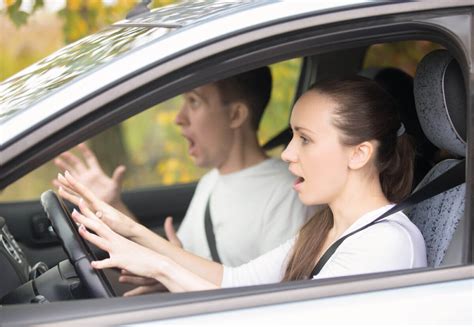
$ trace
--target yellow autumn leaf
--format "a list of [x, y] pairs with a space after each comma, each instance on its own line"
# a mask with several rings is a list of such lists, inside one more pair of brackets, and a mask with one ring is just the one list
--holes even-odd
[[102, 7], [103, 3], [101, 0], [87, 0], [87, 6], [89, 9], [92, 8], [96, 9], [100, 7]]
[[81, 1], [79, 0], [67, 0], [67, 4], [66, 5], [68, 10], [73, 11], [79, 11], [79, 10], [81, 6]]
[[173, 112], [163, 111], [159, 111], [156, 115], [155, 120], [158, 124], [163, 126], [165, 125], [169, 125], [174, 123], [175, 113]]

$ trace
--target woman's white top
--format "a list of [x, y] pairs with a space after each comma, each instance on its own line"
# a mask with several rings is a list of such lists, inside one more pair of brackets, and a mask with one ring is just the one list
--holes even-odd
[[[313, 276], [314, 279], [405, 269], [423, 267], [427, 265], [425, 242], [421, 233], [405, 214], [397, 212], [381, 220], [381, 222], [373, 225], [345, 239], [326, 263], [318, 275]], [[233, 287], [281, 282], [284, 275], [289, 258], [292, 254], [292, 249], [295, 243], [296, 236], [271, 251], [243, 265], [233, 268], [224, 265], [222, 287]], [[394, 206], [391, 204], [367, 213], [362, 216], [345, 231], [341, 237], [369, 223]]]

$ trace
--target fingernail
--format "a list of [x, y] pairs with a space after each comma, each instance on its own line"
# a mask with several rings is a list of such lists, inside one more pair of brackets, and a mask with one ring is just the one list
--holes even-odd
[[72, 214], [77, 214], [77, 210], [74, 208], [72, 212]]

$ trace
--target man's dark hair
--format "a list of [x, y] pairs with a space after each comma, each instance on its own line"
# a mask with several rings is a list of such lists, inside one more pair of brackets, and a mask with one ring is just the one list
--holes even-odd
[[272, 87], [272, 77], [269, 67], [265, 66], [260, 68], [245, 72], [219, 81], [215, 82], [221, 99], [224, 104], [239, 101], [244, 103], [249, 107], [252, 126], [255, 130], [258, 130], [259, 124], [264, 111], [270, 99]]

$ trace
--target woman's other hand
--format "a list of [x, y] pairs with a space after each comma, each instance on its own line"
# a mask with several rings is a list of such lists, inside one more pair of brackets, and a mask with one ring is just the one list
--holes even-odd
[[113, 207], [102, 200], [84, 185], [80, 182], [67, 171], [66, 171], [65, 175], [58, 174], [57, 180], [59, 184], [59, 195], [63, 198], [78, 206], [81, 210], [86, 206], [111, 229], [121, 235], [129, 239], [138, 237], [138, 231], [137, 230], [140, 225], [134, 220]]

